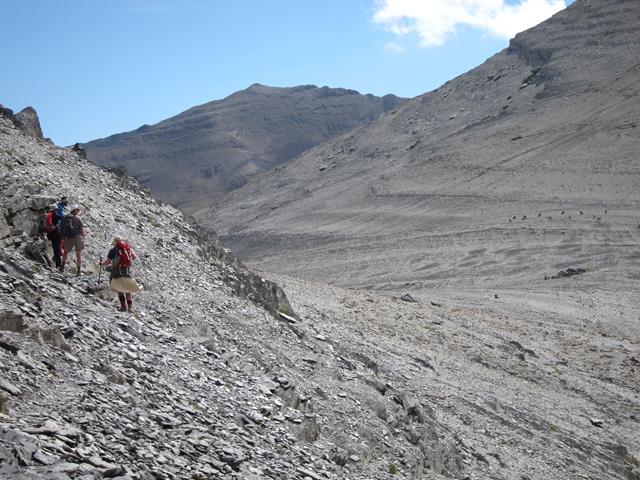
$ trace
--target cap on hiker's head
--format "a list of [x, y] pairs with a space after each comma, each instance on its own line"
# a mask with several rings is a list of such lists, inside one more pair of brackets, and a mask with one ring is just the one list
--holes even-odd
[[116, 236], [113, 238], [112, 245], [116, 246], [115, 245], [123, 240], [122, 239], [122, 238], [118, 236]]
[[62, 196], [60, 200], [60, 201], [64, 203], [65, 202], [67, 202], [67, 198], [66, 196]]
[[81, 209], [79, 205], [73, 205], [71, 209], [71, 213], [72, 213], [76, 211], [80, 211]]

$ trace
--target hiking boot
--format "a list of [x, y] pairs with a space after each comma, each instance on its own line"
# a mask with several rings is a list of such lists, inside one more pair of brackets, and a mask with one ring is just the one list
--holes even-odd
[[81, 274], [81, 270], [78, 269], [75, 275], [77, 277], [79, 277]]
[[122, 312], [126, 312], [127, 311], [127, 307], [123, 305], [121, 305], [118, 310]]

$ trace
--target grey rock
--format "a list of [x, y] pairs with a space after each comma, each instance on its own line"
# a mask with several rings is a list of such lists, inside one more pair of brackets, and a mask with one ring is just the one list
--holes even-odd
[[17, 310], [0, 309], [0, 331], [21, 332], [27, 329], [28, 327], [24, 314]]
[[0, 389], [4, 390], [14, 396], [18, 396], [22, 393], [20, 389], [13, 384], [1, 377], [0, 378]]
[[0, 392], [0, 413], [5, 414], [7, 414], [9, 409], [9, 396], [4, 392]]
[[8, 214], [8, 210], [0, 207], [0, 239], [4, 239], [11, 234], [11, 228], [7, 220]]
[[25, 134], [38, 139], [43, 139], [43, 134], [37, 113], [32, 107], [26, 107], [26, 108], [17, 113], [13, 117], [13, 121], [17, 128]]

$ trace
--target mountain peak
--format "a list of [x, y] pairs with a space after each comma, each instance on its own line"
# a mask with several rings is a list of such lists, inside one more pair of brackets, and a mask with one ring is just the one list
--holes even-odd
[[291, 87], [274, 87], [256, 83], [243, 90], [235, 93], [224, 99], [198, 106], [160, 123], [85, 144], [89, 159], [99, 164], [113, 167], [122, 166], [161, 198], [190, 212], [215, 204], [224, 194], [244, 184], [249, 178], [272, 168], [329, 139], [375, 120], [391, 106], [401, 103], [404, 99], [360, 94], [354, 90], [306, 85]]

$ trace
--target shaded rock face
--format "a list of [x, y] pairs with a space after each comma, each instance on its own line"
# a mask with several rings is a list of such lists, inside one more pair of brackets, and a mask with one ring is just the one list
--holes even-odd
[[37, 113], [32, 107], [27, 107], [13, 116], [13, 123], [24, 133], [38, 139], [43, 139], [43, 134]]
[[[384, 289], [403, 294], [448, 285], [529, 287], [532, 278], [540, 279], [576, 265], [589, 271], [612, 268], [626, 279], [639, 264], [636, 248], [637, 212], [640, 207], [639, 170], [640, 114], [640, 3], [632, 0], [580, 0], [540, 25], [517, 35], [507, 48], [474, 69], [382, 116], [376, 123], [319, 146], [229, 194], [220, 205], [194, 214], [202, 223], [216, 229], [228, 246], [256, 268], [331, 282], [345, 286]], [[621, 241], [611, 243], [612, 234]]]
[[276, 88], [255, 84], [224, 99], [198, 106], [154, 125], [145, 125], [134, 131], [119, 134], [84, 144], [89, 159], [96, 164], [113, 167], [123, 167], [159, 198], [190, 212], [216, 203], [225, 193], [242, 185], [255, 174], [266, 171], [335, 136], [376, 119], [384, 112], [397, 106], [404, 100], [393, 95], [387, 95], [382, 98], [371, 95], [362, 95], [353, 90], [308, 85], [290, 88]]

